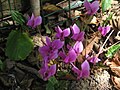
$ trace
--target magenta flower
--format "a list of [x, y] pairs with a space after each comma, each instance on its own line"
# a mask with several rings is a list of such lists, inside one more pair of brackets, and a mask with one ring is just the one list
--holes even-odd
[[64, 63], [68, 63], [75, 62], [75, 61], [77, 57], [77, 56], [76, 52], [72, 49], [70, 50], [69, 51], [67, 55], [63, 52], [60, 52], [59, 55], [63, 60]]
[[50, 66], [50, 67], [46, 64], [48, 63], [45, 63], [42, 68], [38, 71], [41, 75], [42, 79], [43, 77], [43, 80], [47, 81], [45, 80], [48, 80], [52, 75], [53, 77], [56, 72], [56, 64]]
[[73, 47], [73, 48], [75, 51], [77, 55], [83, 51], [83, 45], [81, 41], [79, 42], [78, 40]]
[[104, 37], [110, 30], [110, 26], [103, 27], [99, 26], [98, 29], [101, 33]]
[[84, 37], [84, 33], [85, 34], [82, 30], [81, 33], [79, 27], [75, 24], [72, 26], [71, 27], [73, 35], [71, 38], [77, 41], [83, 41]]
[[77, 74], [77, 79], [84, 78], [85, 78], [89, 77], [90, 73], [90, 68], [89, 64], [87, 60], [85, 60], [81, 65], [81, 70], [80, 70], [72, 63], [71, 63], [73, 67], [72, 66], [72, 70]]
[[95, 56], [94, 56], [90, 58], [89, 61], [90, 62], [94, 64], [99, 63], [97, 62], [102, 61], [100, 59]]
[[84, 5], [85, 9], [86, 7], [87, 13], [88, 15], [92, 15], [96, 14], [96, 13], [99, 9], [99, 2], [97, 1], [95, 1], [91, 3], [86, 0], [85, 0]]
[[58, 56], [58, 50], [62, 48], [64, 44], [64, 42], [62, 42], [58, 39], [55, 40], [51, 42], [49, 38], [47, 36], [46, 39], [46, 45], [44, 46], [39, 48], [39, 51], [42, 56], [44, 59], [48, 59], [48, 61], [49, 63], [49, 60], [56, 59]]
[[69, 36], [70, 34], [70, 28], [64, 29], [62, 32], [62, 30], [58, 25], [55, 29], [57, 33], [56, 36], [56, 38], [58, 38], [62, 40], [64, 40], [64, 38]]
[[35, 17], [33, 13], [32, 14], [31, 19], [30, 17], [27, 23], [27, 25], [33, 28], [37, 28], [35, 27], [39, 25], [42, 23], [42, 17], [41, 16]]

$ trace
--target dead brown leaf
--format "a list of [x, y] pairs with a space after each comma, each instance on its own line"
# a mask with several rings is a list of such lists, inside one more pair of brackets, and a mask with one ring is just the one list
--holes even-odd
[[95, 32], [92, 36], [92, 38], [88, 40], [89, 42], [90, 43], [86, 46], [85, 47], [85, 48], [82, 53], [83, 57], [84, 56], [90, 53], [92, 49], [95, 42], [99, 42], [98, 41], [100, 38], [98, 34], [98, 32]]
[[38, 46], [42, 47], [46, 41], [46, 36], [42, 36], [42, 39], [40, 35], [36, 35], [34, 36], [33, 37], [33, 41], [35, 46]]
[[112, 78], [111, 78], [113, 83], [118, 90], [120, 90], [120, 78], [116, 77], [117, 76], [112, 76]]
[[51, 12], [60, 10], [62, 9], [53, 4], [47, 4], [43, 6], [43, 10], [48, 11], [53, 11]]

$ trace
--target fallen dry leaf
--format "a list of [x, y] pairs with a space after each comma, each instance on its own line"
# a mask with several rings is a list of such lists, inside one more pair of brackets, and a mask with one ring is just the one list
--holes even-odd
[[99, 42], [98, 41], [100, 38], [98, 34], [98, 32], [95, 32], [92, 36], [92, 38], [87, 41], [91, 42], [86, 46], [85, 47], [85, 48], [82, 53], [83, 56], [88, 55], [91, 51], [95, 42]]
[[37, 46], [42, 47], [46, 41], [46, 36], [42, 36], [42, 40], [40, 35], [36, 35], [34, 36], [33, 37], [33, 41], [35, 46]]
[[120, 90], [120, 78], [116, 77], [117, 76], [112, 76], [111, 78], [113, 83], [118, 90]]

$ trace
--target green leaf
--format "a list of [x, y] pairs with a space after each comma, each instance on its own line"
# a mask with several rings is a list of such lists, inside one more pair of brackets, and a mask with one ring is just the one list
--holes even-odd
[[52, 83], [54, 85], [55, 85], [59, 82], [57, 80], [54, 76], [50, 78], [49, 79], [48, 81]]
[[106, 55], [106, 57], [112, 58], [116, 52], [120, 49], [120, 44], [119, 44], [112, 46], [107, 52], [105, 55]]
[[25, 22], [24, 17], [20, 12], [16, 11], [11, 11], [11, 15], [13, 20], [17, 22], [18, 24], [23, 25], [24, 25]]
[[102, 12], [103, 12], [109, 9], [110, 7], [111, 9], [111, 6], [112, 0], [102, 0]]
[[50, 77], [48, 81], [48, 84], [46, 86], [46, 90], [57, 90], [54, 88], [60, 86], [58, 84], [58, 80], [53, 76], [54, 77]]
[[50, 82], [48, 82], [46, 86], [46, 90], [55, 90], [54, 85]]
[[33, 42], [32, 41], [26, 33], [23, 33], [19, 31], [13, 31], [15, 30], [11, 31], [11, 33], [9, 34], [6, 46], [6, 57], [7, 55], [10, 59], [15, 60], [24, 60], [29, 54], [31, 52], [33, 48]]

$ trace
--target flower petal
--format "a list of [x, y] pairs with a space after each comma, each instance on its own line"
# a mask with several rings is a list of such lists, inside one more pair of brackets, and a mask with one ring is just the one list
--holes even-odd
[[76, 34], [78, 34], [80, 31], [79, 27], [75, 24], [72, 26], [71, 27], [73, 35]]
[[110, 26], [106, 26], [106, 27], [99, 26], [98, 29], [101, 33], [104, 37], [110, 30]]
[[33, 27], [34, 21], [30, 19], [29, 21], [28, 19], [27, 25], [31, 27]]
[[68, 29], [64, 29], [63, 32], [63, 37], [66, 37], [70, 35], [70, 28], [66, 28]]
[[94, 56], [90, 58], [89, 61], [90, 62], [94, 64], [99, 63], [97, 62], [102, 61], [100, 59], [95, 56]]
[[92, 10], [92, 15], [96, 13], [99, 9], [99, 2], [97, 1], [95, 1], [90, 5]]
[[71, 49], [68, 53], [68, 54], [64, 60], [65, 63], [68, 63], [75, 62], [75, 61], [77, 57], [77, 55], [73, 49]]
[[73, 48], [77, 54], [81, 53], [83, 50], [83, 45], [81, 41], [79, 42], [77, 41], [73, 47]]
[[50, 60], [55, 59], [58, 57], [58, 50], [53, 51], [49, 52], [49, 58]]
[[81, 32], [78, 34], [74, 34], [71, 38], [77, 41], [83, 41], [84, 40], [84, 36], [85, 32], [81, 31], [83, 32]]
[[85, 60], [81, 65], [82, 71], [82, 75], [83, 79], [84, 77], [88, 77], [90, 74], [90, 68], [89, 64], [87, 60]]
[[49, 72], [50, 76], [53, 76], [56, 72], [56, 64], [55, 64], [51, 66], [50, 65]]
[[87, 14], [91, 14], [92, 11], [91, 7], [91, 3], [90, 3], [86, 0], [85, 0], [83, 6], [84, 4], [85, 9], [86, 7]]
[[59, 40], [61, 39], [57, 39], [53, 41], [51, 46], [53, 49], [53, 50], [62, 48], [64, 44], [64, 42], [62, 41]]
[[57, 31], [56, 38], [59, 38], [60, 40], [61, 36], [62, 30], [58, 25], [55, 29], [56, 33]]
[[92, 4], [86, 0], [84, 3], [84, 7], [86, 8], [87, 12], [87, 14], [92, 15], [96, 13], [98, 11], [99, 7], [99, 2], [98, 1], [94, 1]]
[[58, 55], [63, 59], [65, 59], [66, 56], [64, 52], [60, 51]]
[[39, 16], [35, 18], [34, 21], [34, 27], [33, 25], [34, 28], [42, 23], [42, 18], [43, 17]]

